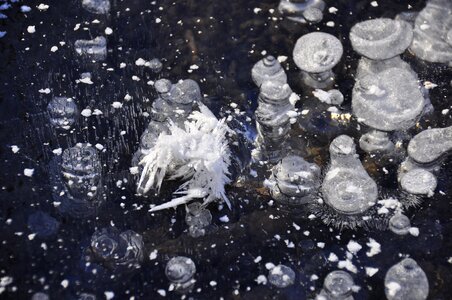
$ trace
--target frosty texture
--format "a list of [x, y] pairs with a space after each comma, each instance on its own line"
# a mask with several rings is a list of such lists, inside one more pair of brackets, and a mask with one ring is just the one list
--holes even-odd
[[153, 73], [160, 73], [163, 67], [163, 66], [162, 62], [158, 59], [156, 58], [152, 58], [148, 63], [147, 61], [145, 65], [150, 68]]
[[287, 76], [284, 70], [279, 62], [275, 57], [271, 56], [267, 56], [259, 61], [253, 66], [252, 71], [252, 78], [254, 83], [259, 87], [261, 86], [264, 81], [271, 81], [282, 85], [287, 83]]
[[284, 288], [294, 284], [296, 275], [294, 271], [289, 267], [284, 265], [278, 265], [271, 269], [268, 276], [268, 279], [271, 284], [279, 288]]
[[326, 277], [324, 281], [323, 288], [320, 294], [316, 299], [318, 300], [322, 299], [329, 300], [353, 300], [352, 296], [354, 283], [353, 279], [349, 273], [343, 271], [337, 270], [339, 271], [334, 271], [329, 273]]
[[409, 219], [406, 215], [399, 213], [397, 213], [389, 219], [389, 229], [394, 233], [398, 235], [405, 235], [409, 233], [409, 229], [411, 228], [411, 224]]
[[107, 55], [107, 42], [106, 38], [102, 36], [99, 36], [94, 39], [90, 40], [79, 40], [75, 41], [74, 45], [76, 53], [80, 56], [85, 57], [92, 60], [98, 61], [102, 61], [106, 59]]
[[87, 144], [78, 144], [77, 146], [64, 150], [62, 155], [51, 162], [51, 179], [54, 186], [53, 194], [55, 201], [61, 202], [59, 208], [61, 212], [66, 213], [74, 217], [81, 218], [90, 216], [95, 214], [97, 209], [103, 202], [101, 175], [101, 163], [99, 158], [95, 149]]
[[332, 89], [328, 91], [325, 91], [321, 89], [315, 89], [317, 90], [313, 91], [313, 95], [317, 98], [322, 102], [332, 105], [340, 105], [342, 104], [344, 100], [344, 96], [343, 95], [340, 91], [336, 89]]
[[88, 11], [95, 14], [108, 14], [110, 10], [111, 6], [110, 4], [110, 0], [82, 0], [82, 6]]
[[47, 107], [47, 111], [48, 111], [50, 119], [50, 123], [55, 127], [61, 129], [68, 129], [72, 127], [75, 123], [78, 117], [78, 109], [76, 104], [74, 100], [70, 98], [64, 97], [54, 97], [49, 103]]
[[452, 125], [451, 127], [441, 128], [428, 129], [416, 135], [410, 142], [407, 149], [408, 151], [409, 157], [419, 164], [430, 164], [441, 158], [443, 156], [449, 153], [452, 149]]
[[359, 119], [359, 121], [373, 128], [385, 131], [404, 130], [413, 126], [424, 109], [425, 103], [423, 96], [418, 87], [417, 79], [412, 72], [398, 68], [390, 68], [379, 73], [373, 76], [370, 75], [359, 78], [353, 90], [352, 101], [352, 108], [354, 113]]
[[368, 75], [374, 76], [379, 74], [389, 69], [394, 68], [403, 69], [411, 73], [417, 80], [417, 74], [414, 72], [409, 64], [401, 59], [400, 56], [397, 56], [392, 58], [384, 60], [373, 60], [363, 57], [359, 61], [356, 73], [356, 77], [358, 81]]
[[186, 222], [189, 227], [189, 232], [190, 236], [195, 237], [199, 237], [205, 235], [205, 228], [211, 224], [212, 220], [212, 216], [209, 210], [201, 206], [200, 202], [195, 202], [188, 205], [186, 214], [185, 219]]
[[343, 52], [343, 48], [341, 42], [337, 38], [330, 34], [321, 32], [312, 32], [314, 33], [309, 33], [299, 38], [296, 43], [293, 52], [293, 58], [297, 66], [303, 71], [310, 73], [320, 73], [331, 70], [341, 59]]
[[144, 258], [144, 244], [141, 236], [133, 231], [129, 230], [121, 232], [114, 227], [108, 227], [97, 231], [93, 235], [91, 239], [90, 250], [94, 259], [99, 261], [104, 265], [114, 271], [125, 271], [139, 268]]
[[284, 158], [272, 169], [272, 174], [270, 180], [270, 193], [275, 200], [284, 204], [297, 205], [308, 203], [310, 201], [315, 197], [320, 186], [321, 180], [320, 181], [321, 170], [316, 164], [307, 162], [301, 157], [292, 155]]
[[430, 0], [422, 11], [418, 15], [415, 22], [414, 31], [414, 39], [410, 49], [415, 55], [424, 60], [431, 62], [447, 63], [452, 64], [452, 2], [449, 0]]
[[389, 269], [386, 274], [385, 279], [385, 292], [388, 300], [404, 300], [408, 299], [413, 300], [426, 300], [429, 292], [429, 285], [427, 277], [424, 272], [414, 260], [410, 258], [406, 258]]
[[389, 135], [385, 132], [374, 130], [370, 131], [370, 132], [363, 135], [362, 136], [359, 141], [359, 145], [361, 149], [368, 153], [387, 153], [393, 150], [395, 146], [393, 142], [389, 139]]
[[304, 23], [308, 22], [315, 23], [322, 21], [323, 17], [323, 11], [325, 8], [325, 2], [322, 0], [306, 0], [293, 2], [289, 0], [281, 0], [278, 6], [278, 9], [281, 14], [285, 16], [289, 19], [296, 22]]
[[289, 117], [287, 113], [294, 108], [293, 104], [289, 101], [292, 91], [288, 84], [281, 84], [277, 82], [266, 81], [261, 85], [258, 101], [258, 107], [255, 113], [256, 117], [258, 134], [259, 134], [258, 143], [262, 150], [264, 159], [275, 160], [279, 160], [283, 143], [284, 143], [287, 138], [290, 127]]
[[168, 279], [175, 285], [176, 290], [183, 290], [188, 289], [195, 283], [193, 278], [196, 272], [196, 267], [194, 263], [190, 258], [182, 256], [177, 256], [168, 261], [165, 270], [165, 274]]
[[432, 196], [436, 188], [437, 184], [437, 180], [435, 176], [430, 172], [420, 168], [416, 168], [418, 169], [413, 169], [407, 172], [401, 179], [400, 184], [403, 190], [411, 194], [418, 195], [425, 195]]
[[391, 58], [401, 54], [409, 47], [413, 38], [413, 32], [411, 26], [407, 22], [399, 20], [394, 20], [386, 18], [379, 18], [358, 23], [353, 26], [350, 32], [350, 38], [353, 49], [361, 55], [374, 60], [382, 60]]
[[350, 215], [363, 213], [375, 204], [378, 194], [377, 186], [373, 179], [366, 172], [356, 154], [355, 144], [351, 138], [345, 135], [341, 135], [333, 140], [330, 146], [330, 153], [331, 159], [330, 166], [323, 181], [321, 190], [325, 202], [336, 211], [342, 214]]
[[53, 235], [57, 233], [59, 228], [60, 223], [54, 218], [48, 214], [42, 211], [37, 211], [29, 216], [27, 224], [29, 228], [32, 232], [37, 234], [38, 237], [48, 237]]

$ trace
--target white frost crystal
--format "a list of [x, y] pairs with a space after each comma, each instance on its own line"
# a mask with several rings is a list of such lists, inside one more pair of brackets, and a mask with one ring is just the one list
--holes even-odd
[[225, 123], [225, 119], [218, 120], [206, 106], [200, 104], [200, 111], [195, 111], [190, 114], [182, 129], [174, 123], [170, 123], [169, 134], [163, 133], [159, 135], [154, 146], [149, 151], [139, 164], [144, 166], [138, 185], [138, 190], [141, 194], [145, 194], [151, 189], [159, 190], [166, 175], [170, 180], [181, 179], [188, 180], [174, 193], [184, 195], [163, 204], [155, 207], [150, 211], [155, 211], [177, 206], [198, 198], [204, 198], [204, 203], [208, 203], [218, 199], [224, 200], [230, 207], [230, 203], [226, 195], [224, 186], [231, 182], [229, 175], [230, 158], [231, 154], [227, 141], [226, 134], [231, 131]]

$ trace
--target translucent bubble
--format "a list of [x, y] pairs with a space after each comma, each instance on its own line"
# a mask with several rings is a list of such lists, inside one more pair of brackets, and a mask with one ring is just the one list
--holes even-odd
[[158, 59], [156, 58], [154, 58], [150, 60], [146, 65], [150, 68], [153, 73], [160, 73], [163, 67], [163, 66], [162, 62]]
[[385, 279], [385, 292], [388, 300], [404, 300], [408, 299], [413, 300], [426, 300], [429, 292], [429, 285], [427, 277], [424, 272], [414, 260], [410, 258], [406, 258], [389, 269], [386, 274]]
[[38, 292], [32, 295], [31, 300], [48, 300], [51, 298], [48, 295], [48, 294], [42, 292]]
[[189, 234], [193, 237], [199, 237], [205, 235], [205, 228], [211, 224], [212, 220], [212, 216], [209, 210], [201, 206], [200, 202], [195, 202], [188, 205], [185, 220], [189, 228]]
[[96, 231], [91, 238], [91, 245], [90, 249], [95, 258], [105, 265], [113, 270], [121, 270], [126, 271], [136, 269], [140, 267], [140, 265], [144, 258], [144, 244], [141, 236], [133, 231], [129, 230], [120, 233], [119, 230], [113, 227], [108, 227]]
[[417, 121], [424, 109], [426, 103], [422, 94], [419, 88], [417, 79], [413, 73], [404, 69], [394, 68], [389, 68], [375, 75], [370, 75], [359, 79], [353, 90], [352, 101], [352, 106], [353, 112], [359, 119], [363, 123], [372, 128], [384, 131], [404, 130], [413, 126]]
[[32, 232], [37, 234], [38, 237], [48, 237], [56, 234], [59, 228], [60, 223], [54, 218], [48, 214], [42, 211], [37, 211], [29, 216], [27, 224], [29, 228]]
[[413, 42], [410, 47], [410, 50], [417, 56], [423, 60], [431, 62], [448, 63], [449, 65], [452, 61], [451, 25], [452, 23], [452, 2], [448, 0], [429, 0], [426, 6], [418, 15], [415, 21]]
[[285, 288], [293, 284], [294, 284], [296, 275], [295, 276], [295, 272], [289, 267], [284, 265], [279, 264], [281, 265], [276, 266], [270, 270], [268, 277], [269, 282], [273, 285], [279, 288]]
[[181, 284], [187, 283], [192, 280], [196, 272], [196, 267], [194, 263], [190, 258], [182, 256], [177, 256], [168, 261], [165, 270], [165, 274], [170, 281], [174, 283]]
[[107, 55], [107, 42], [106, 38], [102, 36], [99, 36], [91, 40], [76, 40], [74, 44], [75, 50], [78, 55], [85, 57], [92, 60], [98, 61], [102, 61], [106, 59]]
[[325, 201], [328, 205], [338, 212], [342, 214], [350, 215], [363, 213], [375, 204], [378, 195], [378, 191], [376, 183], [367, 173], [359, 160], [356, 156], [356, 148], [352, 138], [342, 135], [333, 140], [330, 146], [331, 163], [324, 180], [322, 184], [322, 194]]
[[82, 6], [88, 11], [95, 14], [108, 14], [110, 10], [111, 6], [110, 4], [110, 0], [82, 0]]
[[284, 70], [279, 62], [275, 57], [271, 56], [267, 56], [255, 64], [252, 69], [252, 78], [255, 84], [260, 87], [264, 81], [268, 81], [277, 82], [282, 85], [287, 83], [287, 76]]
[[400, 184], [403, 190], [411, 194], [418, 195], [425, 195], [432, 196], [436, 188], [437, 184], [437, 180], [435, 176], [430, 172], [426, 170], [420, 168], [416, 168], [409, 171], [401, 178]]
[[322, 294], [326, 296], [328, 300], [329, 299], [354, 299], [351, 296], [353, 292], [354, 283], [353, 279], [350, 274], [344, 271], [338, 270], [329, 273], [326, 277], [324, 281]]
[[420, 164], [429, 164], [433, 163], [445, 155], [449, 153], [452, 149], [452, 125], [451, 127], [441, 128], [428, 129], [423, 131], [415, 136], [413, 138], [409, 143], [407, 150], [409, 155], [411, 159]]
[[93, 294], [86, 293], [82, 293], [78, 298], [78, 300], [96, 300], [96, 296]]
[[50, 122], [54, 127], [62, 129], [68, 129], [72, 127], [75, 123], [78, 117], [78, 109], [76, 104], [74, 100], [70, 98], [64, 97], [54, 97], [49, 103], [47, 107], [48, 112], [50, 117]]
[[297, 205], [307, 203], [313, 199], [316, 195], [321, 182], [320, 177], [321, 173], [320, 169], [316, 164], [307, 162], [302, 157], [291, 155], [283, 158], [272, 170], [272, 174], [270, 181], [274, 183], [269, 187], [271, 195], [275, 200], [284, 204]]
[[389, 219], [389, 229], [394, 233], [398, 235], [405, 235], [409, 233], [409, 229], [411, 228], [411, 224], [409, 219], [406, 215], [399, 213], [397, 213]]
[[299, 1], [281, 0], [278, 6], [278, 9], [281, 14], [285, 16], [289, 19], [296, 22], [303, 23], [309, 22], [312, 23], [317, 23], [323, 20], [323, 11], [325, 8], [325, 2], [322, 0], [305, 0]]
[[354, 25], [350, 31], [350, 39], [354, 50], [365, 57], [375, 60], [382, 60], [391, 58], [401, 54], [409, 47], [413, 38], [413, 32], [411, 26], [407, 22], [399, 20], [394, 20], [386, 18], [379, 18], [361, 22]]
[[373, 130], [363, 135], [360, 139], [359, 144], [361, 149], [368, 153], [388, 153], [394, 150], [395, 144], [389, 139], [389, 135], [385, 132]]

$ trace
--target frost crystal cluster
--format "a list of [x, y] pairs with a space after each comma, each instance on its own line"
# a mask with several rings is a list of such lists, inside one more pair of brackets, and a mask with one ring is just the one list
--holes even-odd
[[204, 205], [218, 199], [223, 199], [230, 208], [230, 203], [225, 193], [224, 186], [231, 182], [229, 175], [230, 158], [231, 154], [227, 139], [227, 134], [232, 132], [226, 124], [224, 119], [218, 120], [206, 106], [200, 104], [200, 111], [195, 111], [190, 114], [182, 129], [171, 122], [169, 128], [169, 133], [161, 133], [155, 144], [143, 158], [140, 163], [143, 169], [138, 185], [138, 191], [143, 194], [152, 189], [159, 191], [164, 178], [168, 176], [170, 180], [181, 179], [185, 181], [174, 194], [183, 195], [161, 205], [154, 207], [152, 211], [173, 207], [186, 203], [194, 199], [204, 198]]

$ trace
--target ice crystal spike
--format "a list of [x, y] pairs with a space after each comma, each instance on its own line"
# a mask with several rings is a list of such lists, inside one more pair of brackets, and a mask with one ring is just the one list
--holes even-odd
[[59, 228], [60, 223], [54, 218], [48, 214], [42, 211], [37, 211], [29, 216], [27, 224], [31, 232], [36, 233], [38, 237], [46, 238], [53, 235], [57, 233]]
[[424, 272], [416, 262], [416, 261], [410, 258], [406, 258], [390, 268], [385, 275], [385, 292], [388, 300], [404, 300], [408, 299], [413, 300], [426, 300], [429, 292], [429, 285], [427, 277]]
[[352, 108], [359, 121], [372, 128], [384, 131], [404, 130], [413, 126], [417, 121], [424, 109], [426, 103], [422, 94], [418, 86], [417, 79], [412, 72], [398, 68], [391, 68], [374, 75], [369, 75], [358, 79], [353, 90], [352, 101]]
[[377, 186], [374, 180], [368, 175], [356, 154], [355, 143], [351, 138], [345, 135], [341, 135], [333, 140], [330, 146], [331, 163], [323, 182], [321, 189], [323, 197], [327, 205], [331, 207], [340, 214], [349, 215], [362, 214], [375, 204], [378, 194]]
[[428, 171], [420, 168], [416, 168], [411, 170], [404, 174], [400, 181], [400, 184], [403, 190], [411, 194], [416, 195], [422, 195], [433, 196], [435, 190], [437, 186], [437, 180], [435, 175]]
[[398, 235], [404, 235], [408, 234], [411, 227], [411, 224], [409, 218], [405, 215], [401, 213], [397, 213], [391, 217], [389, 221], [389, 229], [394, 233]]
[[70, 98], [64, 97], [55, 97], [48, 103], [47, 109], [50, 119], [50, 123], [56, 128], [60, 129], [64, 129], [66, 130], [71, 128], [75, 123], [78, 117], [78, 109], [76, 104], [74, 100]]
[[314, 88], [324, 88], [330, 86], [334, 80], [334, 74], [332, 71], [333, 67], [337, 65], [341, 58], [343, 53], [343, 47], [339, 39], [330, 34], [321, 32], [313, 32], [302, 36], [297, 41], [293, 50], [293, 58], [295, 63], [302, 72], [304, 84]]
[[57, 157], [52, 161], [50, 166], [51, 172], [51, 180], [54, 186], [53, 195], [55, 201], [60, 202], [59, 211], [77, 218], [82, 218], [94, 215], [98, 207], [103, 203], [104, 197], [102, 193], [101, 163], [99, 158], [95, 149], [87, 144], [78, 144], [77, 146], [64, 150], [61, 157]]
[[452, 2], [448, 0], [429, 0], [426, 6], [418, 15], [415, 21], [414, 32], [414, 38], [412, 43], [410, 49], [414, 54], [423, 60], [431, 62], [445, 63], [450, 65], [452, 62]]
[[317, 23], [322, 21], [323, 17], [323, 11], [325, 8], [325, 2], [322, 0], [307, 0], [299, 1], [281, 0], [278, 6], [278, 9], [281, 14], [285, 16], [289, 19], [293, 21], [301, 23], [305, 23], [309, 22], [312, 23]]
[[394, 20], [386, 18], [379, 18], [361, 22], [354, 25], [350, 32], [350, 38], [353, 49], [361, 55], [373, 60], [385, 60], [402, 54], [409, 46], [413, 38], [413, 32], [411, 26], [407, 22], [399, 20]]
[[295, 272], [289, 267], [281, 264], [280, 265], [273, 267], [269, 272], [268, 279], [271, 284], [279, 288], [285, 288], [289, 286], [294, 284], [296, 275], [295, 276]]
[[166, 175], [170, 180], [181, 179], [185, 181], [175, 194], [181, 196], [161, 205], [154, 207], [151, 211], [173, 207], [190, 202], [194, 199], [204, 199], [205, 204], [220, 198], [230, 206], [224, 187], [231, 182], [229, 175], [229, 167], [231, 163], [231, 154], [228, 144], [227, 134], [232, 132], [223, 120], [218, 120], [207, 107], [199, 103], [200, 111], [195, 111], [190, 115], [182, 128], [173, 123], [169, 127], [169, 134], [160, 134], [155, 144], [142, 159], [140, 163], [143, 167], [138, 186], [139, 194], [145, 194], [151, 189], [159, 190]]
[[88, 11], [95, 14], [108, 14], [110, 10], [111, 6], [110, 4], [110, 0], [82, 0], [82, 7]]
[[376, 130], [372, 130], [361, 137], [359, 141], [359, 145], [361, 149], [368, 153], [388, 153], [394, 150], [395, 145], [389, 138], [388, 133]]
[[129, 230], [121, 232], [114, 227], [108, 227], [96, 231], [92, 236], [89, 251], [93, 259], [100, 262], [113, 271], [128, 271], [140, 268], [140, 265], [144, 258], [144, 244], [141, 235]]
[[282, 85], [287, 83], [287, 76], [284, 70], [279, 62], [275, 57], [271, 56], [267, 56], [262, 59], [255, 64], [252, 69], [252, 78], [254, 83], [259, 87], [261, 86], [264, 81], [268, 81], [277, 82]]
[[312, 201], [317, 194], [321, 182], [320, 175], [321, 173], [320, 169], [316, 164], [307, 162], [301, 157], [292, 155], [284, 157], [272, 170], [272, 174], [268, 182], [268, 187], [273, 198], [280, 203], [288, 205], [300, 205]]
[[281, 158], [283, 146], [282, 146], [286, 140], [290, 129], [290, 120], [288, 112], [294, 109], [293, 105], [290, 101], [290, 96], [292, 95], [292, 91], [288, 84], [280, 84], [279, 82], [265, 81], [261, 86], [258, 101], [258, 107], [255, 113], [256, 116], [258, 135], [257, 143], [260, 150], [260, 158], [272, 161], [277, 161]]
[[413, 137], [413, 139], [409, 142], [408, 149], [407, 147], [409, 157], [419, 164], [431, 164], [452, 151], [452, 126], [451, 127], [429, 129], [425, 130]]
[[316, 300], [354, 300], [352, 295], [354, 286], [354, 281], [351, 275], [345, 271], [337, 270], [329, 273], [326, 277], [324, 281], [323, 288], [319, 295], [316, 298]]
[[107, 42], [106, 38], [102, 36], [99, 36], [91, 40], [76, 40], [74, 44], [75, 50], [78, 55], [86, 58], [92, 60], [98, 61], [102, 61], [106, 59], [107, 55]]
[[165, 270], [165, 274], [169, 281], [171, 281], [175, 286], [176, 291], [182, 292], [188, 290], [193, 286], [195, 282], [194, 277], [196, 273], [196, 268], [195, 264], [192, 259], [182, 256], [177, 256], [168, 261]]

